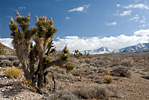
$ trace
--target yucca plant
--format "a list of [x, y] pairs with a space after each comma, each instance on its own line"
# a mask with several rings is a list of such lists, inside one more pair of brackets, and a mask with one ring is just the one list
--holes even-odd
[[[29, 28], [30, 16], [30, 12], [27, 17], [21, 16], [20, 15], [18, 11], [17, 12], [16, 23], [11, 17], [11, 21], [9, 24], [10, 30], [12, 31], [11, 35], [13, 39], [13, 44], [16, 51], [17, 56], [21, 63], [22, 64], [24, 73], [26, 80], [31, 80], [33, 84], [37, 82], [37, 86], [40, 90], [43, 87], [44, 83], [45, 73], [44, 75], [46, 68], [47, 68], [53, 65], [63, 66], [64, 64], [68, 62], [69, 58], [69, 51], [66, 45], [64, 49], [63, 48], [63, 52], [59, 59], [56, 60], [51, 62], [50, 57], [49, 59], [49, 54], [55, 52], [56, 50], [54, 47], [52, 39], [55, 35], [57, 31], [57, 29], [53, 27], [53, 21], [51, 17], [49, 20], [48, 20], [46, 16], [45, 16], [38, 18], [36, 15], [35, 19], [36, 18], [35, 26]], [[35, 68], [34, 65], [37, 60], [39, 61], [36, 72], [34, 69]], [[35, 41], [35, 45], [32, 45], [31, 37]], [[38, 75], [38, 79], [36, 78]]]

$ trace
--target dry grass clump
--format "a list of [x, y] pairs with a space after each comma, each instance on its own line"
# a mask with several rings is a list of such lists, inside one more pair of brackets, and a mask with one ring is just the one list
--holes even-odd
[[105, 75], [104, 78], [104, 82], [108, 83], [112, 83], [113, 81], [113, 77], [109, 75]]
[[5, 71], [4, 74], [8, 77], [13, 79], [17, 79], [21, 74], [23, 72], [19, 69], [13, 66], [13, 67]]

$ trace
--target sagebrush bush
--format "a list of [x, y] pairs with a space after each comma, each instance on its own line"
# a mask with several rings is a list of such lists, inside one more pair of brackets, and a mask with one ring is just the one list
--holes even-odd
[[18, 78], [21, 74], [23, 72], [21, 70], [13, 66], [13, 67], [5, 71], [4, 74], [8, 77], [14, 79]]
[[121, 62], [121, 65], [127, 67], [133, 67], [133, 60], [129, 59], [130, 60], [125, 60]]
[[112, 71], [112, 75], [119, 76], [127, 77], [131, 77], [131, 75], [130, 71], [126, 68], [120, 67], [116, 67], [118, 68], [114, 68]]
[[109, 83], [113, 82], [113, 77], [109, 75], [105, 75], [107, 76], [104, 76], [104, 82]]

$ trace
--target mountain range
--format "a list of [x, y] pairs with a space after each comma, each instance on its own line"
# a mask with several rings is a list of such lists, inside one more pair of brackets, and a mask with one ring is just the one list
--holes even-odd
[[[130, 52], [138, 52], [142, 51], [145, 52], [149, 52], [149, 43], [139, 43], [139, 44], [131, 46], [130, 46], [123, 48], [114, 50], [110, 49], [109, 48], [104, 46], [94, 50], [86, 50], [86, 53], [93, 54], [102, 54], [111, 53], [115, 53]], [[0, 44], [0, 54], [10, 55], [14, 55], [15, 53], [16, 52], [12, 49], [6, 46], [1, 43]], [[72, 53], [74, 53], [74, 51], [69, 51]], [[83, 51], [79, 51], [83, 53], [85, 52]]]
[[86, 50], [87, 53], [94, 54], [99, 54], [112, 53], [116, 53], [129, 52], [139, 52], [140, 51], [149, 52], [149, 43], [139, 43], [139, 44], [131, 46], [130, 46], [123, 48], [114, 50], [110, 49], [107, 47], [101, 47], [95, 50]]

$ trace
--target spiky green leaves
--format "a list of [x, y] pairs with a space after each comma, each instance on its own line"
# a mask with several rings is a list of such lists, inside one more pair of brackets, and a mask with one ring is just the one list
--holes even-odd
[[50, 59], [46, 54], [43, 59], [43, 63], [46, 64], [50, 63]]
[[67, 47], [66, 45], [63, 50], [63, 53], [60, 57], [60, 58], [62, 62], [63, 64], [64, 62], [64, 64], [68, 62], [70, 57], [68, 48]]
[[37, 33], [37, 28], [35, 27], [31, 27], [31, 31], [32, 35], [33, 35]]
[[[20, 40], [24, 39], [28, 39], [28, 41], [31, 37], [31, 31], [27, 28], [29, 28], [29, 24], [28, 23], [30, 20], [29, 16], [30, 18], [30, 14], [26, 17], [20, 16], [19, 12], [17, 10], [17, 14], [16, 21], [17, 23], [14, 22], [13, 18], [11, 18], [11, 23], [9, 25], [11, 32], [12, 30], [11, 36], [12, 36], [16, 39]], [[19, 28], [18, 26], [19, 23]]]
[[52, 37], [54, 36], [57, 31], [57, 29], [53, 27], [50, 27], [46, 35], [47, 38]]
[[22, 24], [23, 23], [27, 23], [31, 20], [27, 17], [20, 16], [16, 18], [17, 23]]
[[39, 38], [45, 37], [46, 38], [53, 38], [55, 34], [57, 31], [58, 30], [53, 27], [53, 21], [51, 18], [48, 22], [46, 16], [40, 17], [38, 21], [38, 17], [36, 15], [36, 19], [37, 33], [39, 34], [37, 34]]
[[64, 67], [66, 67], [66, 70], [67, 72], [75, 69], [75, 66], [71, 64], [68, 64]]
[[17, 23], [10, 23], [9, 26], [10, 30], [13, 31], [18, 31], [18, 27]]
[[30, 30], [26, 30], [25, 33], [25, 39], [29, 39], [30, 41], [31, 35], [31, 31]]
[[60, 56], [61, 60], [65, 62], [67, 62], [69, 59], [69, 54], [64, 54]]
[[79, 50], [75, 50], [74, 56], [77, 58], [78, 58], [83, 55], [80, 51], [79, 53]]
[[25, 39], [24, 38], [25, 36], [23, 32], [19, 32], [15, 34], [15, 38], [19, 40]]
[[69, 53], [69, 51], [66, 45], [63, 50], [64, 55], [65, 54]]

